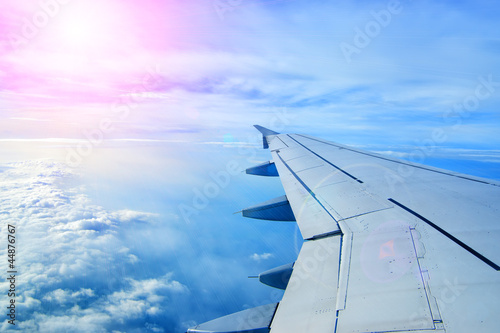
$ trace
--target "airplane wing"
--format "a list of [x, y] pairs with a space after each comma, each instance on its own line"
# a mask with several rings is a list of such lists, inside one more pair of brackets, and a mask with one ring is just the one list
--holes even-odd
[[[263, 136], [263, 146], [271, 151], [272, 160], [247, 170], [249, 174], [280, 177], [286, 195], [243, 210], [243, 216], [272, 220], [296, 220], [305, 241], [296, 262], [262, 273], [259, 277], [262, 283], [286, 290], [280, 303], [247, 310], [197, 326], [187, 332], [302, 332], [497, 332], [500, 322], [500, 182], [430, 167], [373, 153], [299, 134], [281, 134], [256, 125]], [[415, 160], [423, 160], [427, 151], [421, 148], [412, 155]]]

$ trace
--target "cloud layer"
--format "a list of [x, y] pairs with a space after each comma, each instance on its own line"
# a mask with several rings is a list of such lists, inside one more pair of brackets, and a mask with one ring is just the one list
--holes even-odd
[[[24, 331], [43, 332], [74, 331], [102, 332], [114, 330], [119, 331], [139, 331], [166, 332], [175, 328], [177, 317], [173, 303], [190, 295], [188, 287], [176, 280], [173, 273], [155, 271], [145, 275], [141, 271], [149, 266], [148, 258], [139, 253], [134, 253], [122, 240], [124, 231], [158, 222], [154, 214], [130, 210], [108, 211], [91, 203], [80, 187], [70, 186], [77, 176], [74, 172], [62, 164], [48, 161], [28, 161], [10, 164], [0, 172], [0, 214], [2, 218], [2, 233], [6, 235], [8, 223], [16, 226], [16, 265], [18, 272], [16, 303], [18, 319], [16, 326]], [[0, 287], [1, 292], [4, 296], [9, 288], [8, 282], [1, 282]], [[3, 319], [2, 330], [8, 329], [10, 325]], [[6, 259], [7, 253], [3, 246], [0, 256]], [[7, 271], [6, 260], [2, 260], [1, 269]]]

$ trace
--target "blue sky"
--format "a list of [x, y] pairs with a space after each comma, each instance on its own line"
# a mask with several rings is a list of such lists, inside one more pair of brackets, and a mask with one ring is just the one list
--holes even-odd
[[[488, 178], [500, 179], [500, 66], [499, 5], [493, 1], [403, 1], [394, 3], [389, 1], [182, 1], [106, 2], [73, 0], [55, 7], [35, 36], [26, 36], [25, 26], [44, 10], [37, 1], [3, 2], [0, 6], [0, 214], [4, 236], [6, 222], [19, 226], [18, 328], [27, 331], [180, 332], [195, 324], [239, 310], [280, 300], [281, 293], [246, 277], [295, 260], [302, 243], [296, 224], [248, 220], [233, 212], [284, 193], [279, 180], [255, 177], [239, 172], [214, 180], [229, 169], [241, 169], [270, 159], [269, 152], [261, 149], [260, 135], [251, 125], [259, 124], [281, 132], [298, 132], [411, 160], [417, 152], [424, 152], [423, 163]], [[196, 206], [196, 196], [208, 186], [215, 192], [188, 214], [179, 207]], [[6, 295], [7, 283], [0, 283], [0, 293]], [[1, 330], [10, 328], [3, 317]], [[5, 241], [0, 256], [6, 258]], [[22, 36], [23, 43], [12, 42]]]

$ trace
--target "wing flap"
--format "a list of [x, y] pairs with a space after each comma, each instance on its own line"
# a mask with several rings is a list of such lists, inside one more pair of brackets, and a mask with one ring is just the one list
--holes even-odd
[[340, 236], [333, 236], [304, 243], [300, 252], [284, 295], [271, 324], [271, 333], [305, 332], [332, 332], [332, 328], [335, 326], [336, 316], [337, 281], [338, 276], [340, 249]]
[[338, 312], [338, 332], [378, 332], [435, 329], [434, 321], [428, 299], [428, 292], [421, 273], [414, 242], [412, 235], [412, 219], [405, 220], [392, 209], [369, 214], [355, 218], [350, 222], [357, 227], [352, 234], [352, 241], [349, 262], [340, 262], [349, 266], [347, 270], [341, 269], [342, 274], [347, 274], [347, 284], [345, 307]]

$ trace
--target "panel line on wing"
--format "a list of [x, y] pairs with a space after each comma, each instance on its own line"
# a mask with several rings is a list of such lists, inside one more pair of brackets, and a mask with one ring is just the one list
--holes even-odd
[[[291, 158], [286, 159], [287, 162], [293, 161], [299, 159], [306, 157], [306, 155], [298, 155], [300, 156], [296, 156]], [[277, 153], [280, 153], [280, 151], [277, 151]]]
[[304, 145], [289, 135], [287, 136], [289, 137], [300, 145], [307, 150], [327, 163], [343, 173], [353, 179], [360, 183], [362, 183], [364, 182], [344, 170], [337, 166], [332, 163], [313, 151], [309, 148]]
[[494, 269], [500, 272], [500, 266], [495, 263], [466, 244], [431, 221], [419, 214], [415, 211], [409, 208], [395, 200], [391, 198], [387, 199], [404, 210], [420, 219], [448, 238], [463, 248]]
[[279, 137], [281, 136], [276, 136], [276, 138], [277, 138], [288, 148], [290, 147]]
[[308, 167], [299, 171], [296, 172], [299, 173], [304, 171], [307, 171], [313, 169], [322, 167], [324, 165], [316, 165], [314, 166]]
[[318, 203], [324, 210], [330, 216], [340, 229], [340, 226], [338, 226], [337, 220], [333, 217], [329, 211], [320, 201], [316, 196], [312, 190], [305, 184], [283, 159], [280, 155], [278, 151], [276, 155], [277, 155], [283, 164], [289, 171], [297, 180], [306, 190]]
[[384, 207], [379, 209], [374, 210], [351, 216], [350, 216], [346, 218], [339, 219], [338, 222], [344, 221], [355, 218], [365, 215], [377, 212], [384, 210], [390, 209], [394, 207], [392, 206], [388, 207]]
[[347, 293], [349, 277], [350, 265], [351, 260], [352, 244], [353, 232], [348, 232], [343, 235], [341, 239], [341, 245], [339, 265], [338, 283], [337, 288], [338, 289], [337, 296], [337, 301], [336, 305], [337, 313], [337, 320], [338, 318], [339, 310], [345, 309], [346, 302], [347, 298]]
[[299, 134], [295, 134], [295, 135], [303, 137], [307, 139], [315, 141], [342, 149], [344, 149], [360, 154], [380, 159], [388, 161], [421, 169], [437, 173], [459, 178], [476, 182], [496, 186], [500, 186], [500, 185], [494, 183], [472, 178], [447, 172], [437, 170], [429, 168], [419, 165], [408, 162], [401, 161], [394, 159], [389, 158], [378, 155], [360, 151], [353, 149], [340, 145], [306, 136]]
[[428, 284], [424, 277], [424, 272], [428, 272], [423, 267], [421, 261], [423, 257], [419, 257], [419, 251], [416, 246], [417, 241], [414, 236], [415, 228], [410, 227], [410, 234], [413, 244], [414, 250], [416, 254], [417, 262], [419, 271], [423, 286], [426, 293], [427, 302], [432, 315], [434, 325], [439, 324], [437, 323], [442, 323], [442, 318], [440, 314], [439, 307], [436, 300], [432, 295]]

